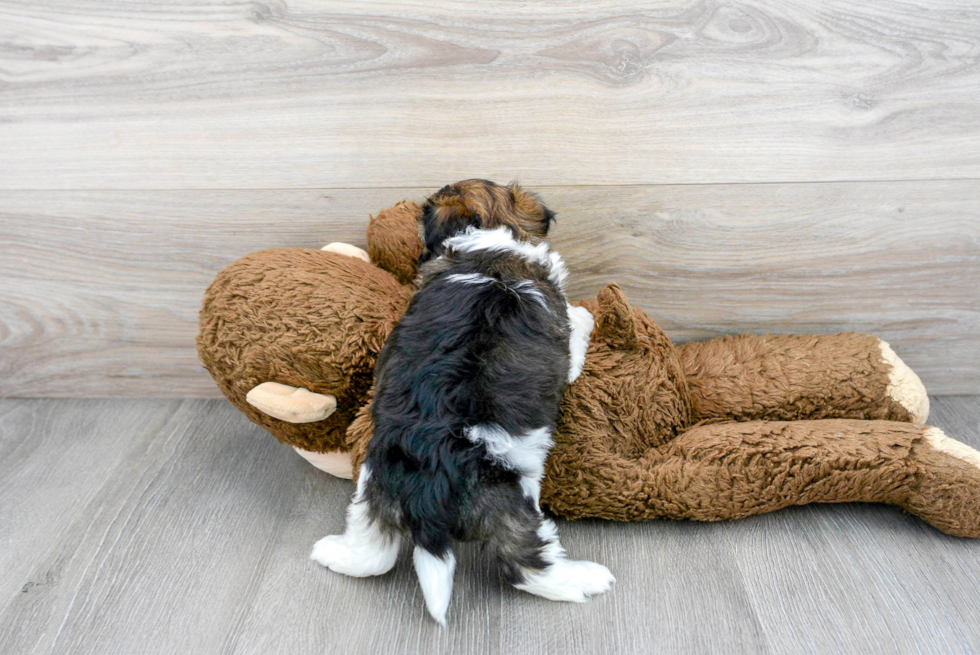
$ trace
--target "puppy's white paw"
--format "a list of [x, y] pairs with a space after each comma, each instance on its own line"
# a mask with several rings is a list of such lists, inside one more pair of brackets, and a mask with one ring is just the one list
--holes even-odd
[[578, 565], [582, 571], [581, 572], [582, 591], [586, 596], [590, 596], [604, 593], [610, 589], [612, 584], [616, 581], [614, 577], [607, 567], [597, 563], [588, 561], [576, 561], [571, 563]]
[[571, 330], [569, 345], [570, 356], [569, 383], [574, 382], [580, 375], [583, 369], [591, 333], [594, 326], [594, 318], [588, 310], [582, 307], [568, 305], [567, 309]]
[[316, 542], [311, 553], [311, 559], [332, 570], [349, 575], [354, 575], [348, 572], [352, 559], [350, 551], [345, 542], [343, 535], [330, 535]]
[[577, 325], [584, 327], [586, 332], [590, 332], [594, 324], [593, 316], [589, 310], [581, 306], [574, 306], [569, 304], [567, 310], [571, 321]]
[[378, 535], [372, 534], [373, 539], [357, 539], [358, 534], [330, 535], [316, 542], [310, 556], [312, 560], [338, 573], [356, 577], [363, 577], [381, 575], [392, 569], [396, 563], [400, 542], [399, 538], [387, 539]]
[[520, 589], [554, 601], [584, 602], [591, 596], [608, 591], [616, 580], [607, 568], [594, 562], [582, 561], [559, 560], [542, 571], [529, 576], [524, 584], [515, 585]]

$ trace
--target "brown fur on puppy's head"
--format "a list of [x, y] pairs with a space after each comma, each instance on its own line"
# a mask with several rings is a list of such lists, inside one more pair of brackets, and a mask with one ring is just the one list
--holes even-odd
[[524, 190], [515, 182], [505, 186], [481, 179], [470, 179], [447, 185], [428, 198], [424, 205], [419, 226], [420, 237], [426, 247], [420, 258], [420, 263], [441, 254], [443, 240], [470, 228], [492, 229], [504, 226], [510, 228], [517, 240], [537, 242], [545, 238], [555, 214], [545, 206], [535, 194]]

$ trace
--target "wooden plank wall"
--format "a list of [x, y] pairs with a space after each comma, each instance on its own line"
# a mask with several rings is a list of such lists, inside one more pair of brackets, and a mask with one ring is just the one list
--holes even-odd
[[0, 396], [211, 396], [217, 393], [192, 351], [202, 290], [221, 267], [250, 250], [276, 246], [316, 247], [337, 239], [362, 244], [368, 213], [463, 177], [515, 178], [540, 191], [560, 216], [554, 239], [573, 271], [572, 296], [586, 296], [612, 280], [678, 340], [738, 332], [860, 330], [882, 335], [921, 376], [933, 394], [980, 393], [980, 3], [974, 2], [619, 2], [372, 2], [161, 3], [94, 0], [37, 3], [0, 1]]

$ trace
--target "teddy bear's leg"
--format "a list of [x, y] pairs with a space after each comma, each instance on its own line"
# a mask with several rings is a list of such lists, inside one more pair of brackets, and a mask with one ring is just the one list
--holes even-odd
[[922, 438], [913, 444], [913, 454], [918, 473], [918, 482], [904, 506], [910, 512], [917, 515], [948, 534], [965, 537], [980, 537], [980, 452], [967, 445], [950, 438], [937, 428], [924, 425]]
[[928, 418], [929, 402], [925, 388], [914, 372], [900, 360], [888, 344], [873, 336], [855, 333], [828, 335], [741, 335], [685, 344], [677, 348], [687, 379], [695, 409], [695, 421], [713, 419], [758, 420], [790, 420], [832, 418], [876, 419], [923, 423]]
[[619, 458], [599, 444], [557, 436], [542, 489], [542, 501], [557, 513], [568, 518], [593, 517], [623, 520], [662, 518], [714, 521], [736, 519], [789, 506], [820, 502], [878, 502], [896, 505], [916, 514], [942, 531], [959, 536], [980, 537], [980, 452], [944, 436], [936, 428], [900, 422], [830, 419], [811, 421], [772, 422], [766, 421], [730, 422], [699, 425], [637, 459]]

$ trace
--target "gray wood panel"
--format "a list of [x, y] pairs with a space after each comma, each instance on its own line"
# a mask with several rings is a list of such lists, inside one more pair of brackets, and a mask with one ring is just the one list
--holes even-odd
[[980, 177], [980, 114], [978, 110], [980, 7], [976, 2], [742, 1], [588, 2], [403, 3], [365, 0], [244, 3], [219, 0], [197, 4], [65, 0], [45, 3], [0, 2], [0, 188], [330, 188], [439, 185], [458, 177], [521, 178], [533, 185], [935, 179]]
[[[57, 579], [69, 559], [65, 549], [81, 536], [69, 527], [91, 504], [103, 487], [108, 473], [119, 470], [132, 448], [145, 448], [147, 435], [156, 436], [164, 423], [163, 404], [134, 406], [119, 414], [112, 412], [114, 405], [108, 401], [74, 401], [55, 406], [38, 402], [0, 403], [0, 545], [0, 599], [15, 598], [17, 592], [38, 595]], [[56, 541], [58, 551], [47, 562], [43, 574], [36, 576], [31, 574], [50, 551]], [[98, 438], [74, 439], [65, 435], [98, 435]], [[55, 531], [45, 531], [43, 526], [53, 526]]]
[[[631, 299], [680, 341], [740, 332], [828, 332], [854, 329], [882, 336], [920, 374], [932, 393], [980, 393], [980, 185], [972, 181], [595, 187], [537, 187], [558, 216], [553, 241], [572, 269], [570, 297], [587, 297], [609, 282], [619, 282]], [[318, 247], [335, 239], [363, 245], [368, 214], [405, 198], [422, 199], [431, 187], [364, 190], [185, 191], [0, 191], [0, 396], [216, 396], [217, 389], [197, 361], [193, 343], [201, 295], [217, 271], [241, 255], [266, 247]]]
[[[12, 533], [14, 544], [30, 540], [38, 546], [29, 570], [9, 582], [23, 586], [0, 600], [0, 651], [5, 653], [90, 652], [121, 653], [152, 652], [220, 652], [240, 605], [249, 601], [290, 504], [293, 487], [302, 482], [303, 469], [292, 458], [273, 455], [277, 444], [267, 433], [248, 429], [238, 413], [200, 401], [162, 401], [128, 404], [103, 401], [74, 401], [59, 403], [27, 400], [30, 411], [59, 417], [54, 426], [5, 433], [6, 440], [26, 445], [41, 439], [48, 447], [33, 449], [29, 464], [40, 468], [61, 457], [59, 449], [69, 442], [77, 449], [104, 449], [120, 437], [129, 441], [113, 459], [92, 467], [90, 474], [99, 474], [94, 487], [79, 475], [21, 478], [3, 500], [12, 499]], [[52, 520], [26, 520], [23, 515], [58, 509], [66, 491], [80, 495], [76, 510]]]
[[[558, 522], [563, 542], [573, 556], [593, 558], [609, 566], [619, 579], [612, 592], [583, 605], [551, 603], [510, 589], [472, 546], [461, 548], [448, 629], [441, 630], [428, 619], [407, 556], [389, 576], [355, 580], [324, 570], [306, 559], [315, 539], [340, 530], [352, 485], [315, 470], [223, 401], [103, 400], [0, 400], [0, 530], [8, 551], [0, 550], [0, 652], [20, 655], [69, 652], [142, 653], [511, 653], [603, 653], [969, 652], [980, 649], [980, 541], [951, 538], [894, 508], [874, 505], [810, 506], [726, 523], [659, 522], [620, 524], [597, 521]], [[980, 397], [934, 398], [933, 423], [958, 439], [980, 448]]]

